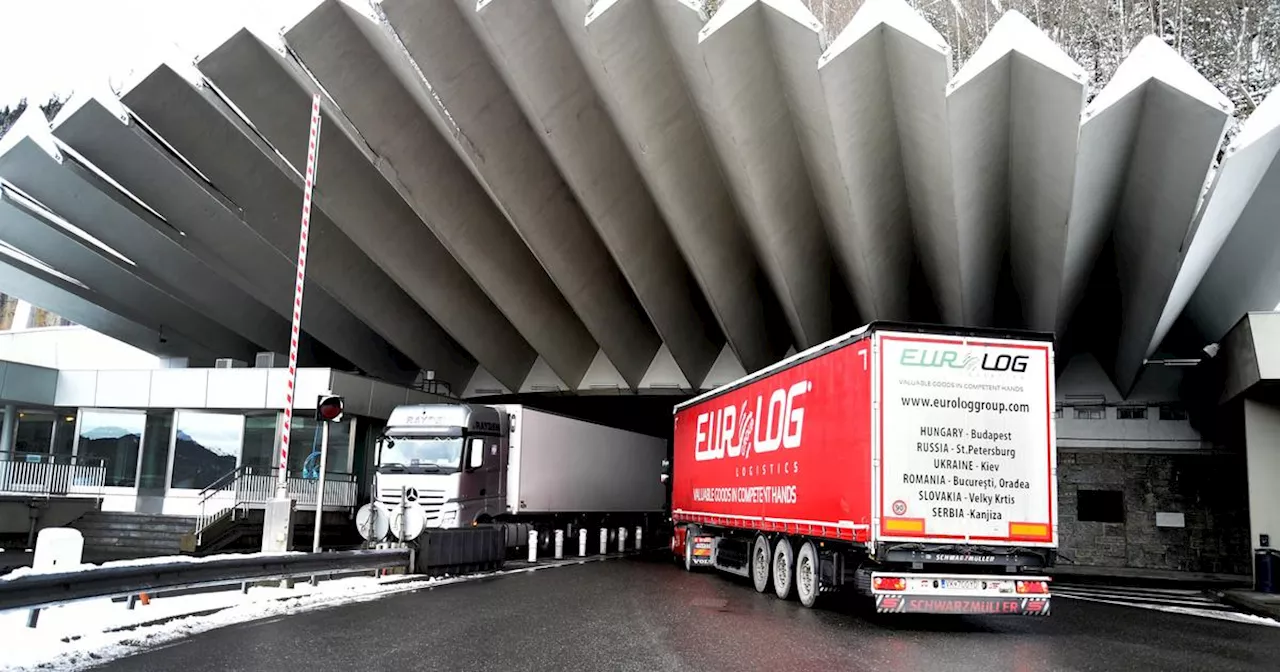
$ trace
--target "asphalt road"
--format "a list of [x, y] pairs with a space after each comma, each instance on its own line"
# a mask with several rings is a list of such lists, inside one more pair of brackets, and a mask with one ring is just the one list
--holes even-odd
[[839, 669], [876, 671], [1055, 670], [1280, 670], [1280, 629], [1091, 601], [1058, 599], [1049, 618], [876, 616], [854, 603], [825, 604], [814, 610], [756, 593], [745, 582], [714, 573], [688, 574], [667, 563], [632, 559], [600, 562], [504, 576], [209, 631], [164, 648], [108, 663], [100, 670], [174, 672], [409, 670], [473, 671], [488, 670], [769, 670]]

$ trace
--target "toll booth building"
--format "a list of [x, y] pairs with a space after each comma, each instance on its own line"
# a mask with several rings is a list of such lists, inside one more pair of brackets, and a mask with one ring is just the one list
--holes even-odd
[[[86, 561], [259, 548], [263, 509], [276, 490], [286, 368], [166, 368], [150, 370], [62, 370], [0, 360], [0, 398], [3, 402], [3, 434], [0, 438], [0, 544], [11, 551], [30, 547], [39, 528], [73, 526], [84, 533]], [[361, 502], [369, 500], [367, 486], [375, 457], [375, 441], [394, 406], [445, 399], [436, 395], [325, 368], [298, 369], [287, 478], [289, 494], [296, 504], [295, 537], [310, 539], [314, 519], [321, 449], [314, 413], [317, 396], [329, 390], [346, 398], [345, 418], [331, 427], [323, 495], [324, 543], [328, 548], [359, 544], [351, 518]]]

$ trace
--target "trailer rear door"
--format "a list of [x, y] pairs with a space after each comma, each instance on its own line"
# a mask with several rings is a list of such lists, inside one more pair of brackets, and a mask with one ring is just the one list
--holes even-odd
[[1054, 369], [1052, 342], [1029, 341], [886, 332], [874, 335], [875, 378], [874, 521], [875, 538], [884, 541], [924, 541], [999, 545], [1056, 546], [1056, 455], [1053, 423]]

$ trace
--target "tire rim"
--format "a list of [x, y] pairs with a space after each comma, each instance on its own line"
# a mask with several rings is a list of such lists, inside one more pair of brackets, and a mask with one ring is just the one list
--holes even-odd
[[767, 576], [769, 559], [769, 555], [766, 548], [761, 547], [757, 547], [755, 555], [755, 568], [757, 576]]
[[797, 571], [797, 589], [807, 596], [812, 595], [813, 592], [811, 588], [813, 577], [812, 566], [807, 556], [802, 556], [799, 561]]
[[779, 584], [783, 586], [787, 586], [790, 580], [790, 567], [785, 555], [780, 549], [775, 558], [775, 584]]

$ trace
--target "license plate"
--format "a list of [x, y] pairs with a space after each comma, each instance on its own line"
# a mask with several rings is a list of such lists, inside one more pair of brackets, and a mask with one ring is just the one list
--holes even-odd
[[968, 580], [944, 579], [940, 581], [940, 587], [949, 590], [979, 590], [983, 588], [982, 582], [975, 580]]

